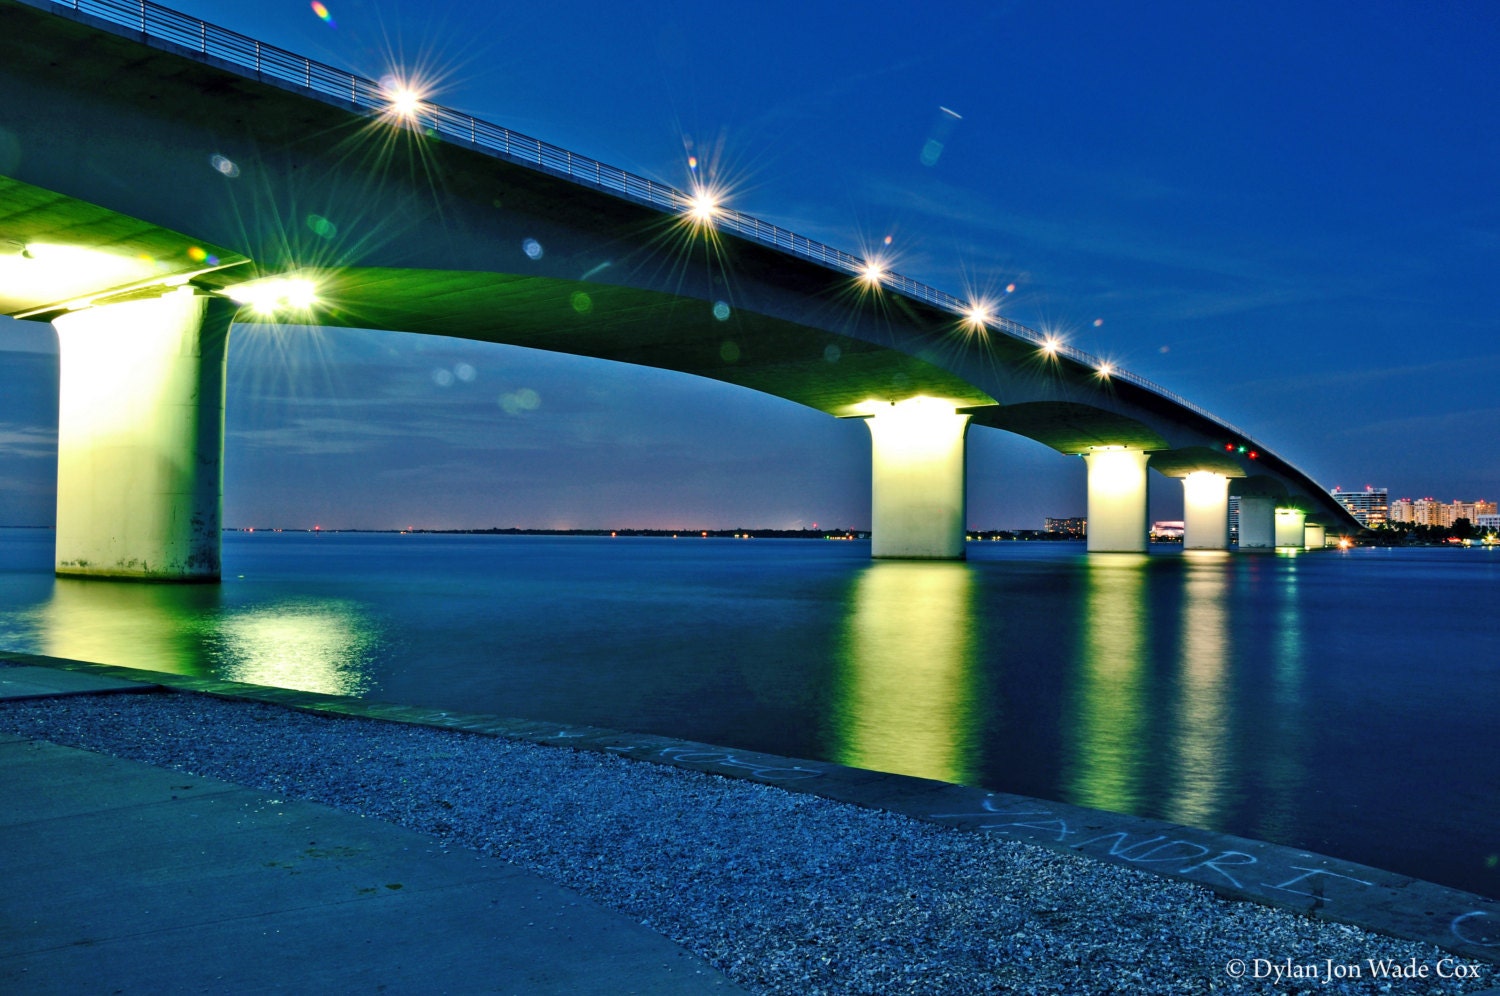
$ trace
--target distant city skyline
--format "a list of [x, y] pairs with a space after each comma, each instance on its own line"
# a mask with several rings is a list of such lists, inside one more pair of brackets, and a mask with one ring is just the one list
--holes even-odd
[[[853, 32], [844, 11], [774, 2], [746, 12], [663, 3], [650, 11], [579, 2], [508, 9], [450, 0], [414, 7], [369, 0], [335, 4], [328, 22], [299, 0], [263, 4], [182, 9], [264, 41], [375, 78], [420, 63], [438, 83], [431, 99], [679, 187], [697, 174], [727, 184], [733, 207], [856, 253], [889, 244], [897, 270], [945, 290], [993, 294], [1006, 316], [1066, 338], [1208, 408], [1324, 483], [1384, 481], [1392, 494], [1500, 496], [1495, 383], [1500, 357], [1491, 284], [1500, 259], [1500, 139], [1487, 124], [1500, 118], [1500, 13], [1391, 4], [1358, 12], [1272, 3], [1244, 9], [1171, 3], [1141, 10], [1105, 4], [937, 7], [916, 18], [906, 4], [865, 5]], [[867, 528], [869, 521], [869, 439], [865, 427], [724, 385], [653, 370], [456, 340], [367, 331], [241, 327], [231, 337], [225, 525], [456, 528], [460, 527]], [[50, 328], [0, 318], [0, 524], [51, 523], [56, 406], [56, 343]], [[979, 529], [1031, 529], [1085, 512], [1083, 463], [1018, 437], [977, 429], [970, 433], [969, 526]], [[1181, 519], [1180, 485], [1153, 475], [1151, 519]]]

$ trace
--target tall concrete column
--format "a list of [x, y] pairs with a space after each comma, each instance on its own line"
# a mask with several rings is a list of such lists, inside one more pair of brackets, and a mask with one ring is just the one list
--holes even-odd
[[1326, 546], [1326, 530], [1324, 525], [1317, 523], [1305, 523], [1305, 547], [1310, 550], [1320, 550]]
[[1228, 548], [1229, 528], [1228, 505], [1228, 477], [1204, 471], [1196, 471], [1182, 478], [1184, 489], [1184, 535], [1183, 544], [1185, 549], [1224, 550]]
[[64, 576], [190, 582], [219, 581], [225, 386], [228, 333], [237, 306], [229, 301], [197, 295], [185, 288], [158, 298], [91, 308], [55, 318], [60, 354], [56, 573]]
[[1238, 547], [1242, 550], [1271, 550], [1276, 544], [1275, 521], [1274, 517], [1276, 501], [1272, 496], [1240, 496], [1239, 513], [1239, 532]]
[[872, 557], [880, 558], [931, 559], [964, 559], [966, 487], [965, 440], [970, 416], [957, 414], [952, 405], [924, 398], [916, 398], [883, 407], [867, 421], [872, 438]]
[[1305, 547], [1306, 540], [1305, 531], [1305, 513], [1299, 509], [1283, 507], [1275, 508], [1275, 545], [1279, 548], [1292, 548], [1301, 549]]
[[1148, 527], [1147, 452], [1120, 447], [1095, 450], [1086, 454], [1088, 489], [1087, 522], [1087, 551], [1092, 552], [1145, 552], [1148, 547]]

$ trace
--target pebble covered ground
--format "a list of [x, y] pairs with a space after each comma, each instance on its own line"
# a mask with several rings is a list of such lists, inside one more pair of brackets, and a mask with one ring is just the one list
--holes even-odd
[[[1218, 896], [1204, 888], [980, 833], [957, 830], [748, 782], [654, 765], [603, 753], [529, 744], [485, 735], [329, 715], [187, 693], [69, 697], [0, 703], [0, 730], [169, 767], [380, 818], [515, 863], [641, 921], [702, 956], [752, 992], [772, 994], [927, 994], [1468, 993], [1498, 984], [1493, 966], [1457, 959], [1439, 949]], [[1429, 966], [1426, 980], [1380, 978], [1380, 965]], [[1352, 966], [1361, 978], [1327, 978]], [[1479, 977], [1436, 978], [1440, 969]]]

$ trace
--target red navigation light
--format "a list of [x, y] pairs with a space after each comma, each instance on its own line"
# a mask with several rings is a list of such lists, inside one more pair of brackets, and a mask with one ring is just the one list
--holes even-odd
[[1258, 451], [1251, 450], [1248, 454], [1248, 458], [1253, 460], [1258, 458]]
[[1234, 449], [1234, 443], [1225, 443], [1224, 448], [1226, 452], [1232, 452]]

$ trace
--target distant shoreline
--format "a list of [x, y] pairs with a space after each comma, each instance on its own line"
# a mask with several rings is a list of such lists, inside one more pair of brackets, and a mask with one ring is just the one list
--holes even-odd
[[[667, 529], [631, 527], [563, 529], [504, 527], [441, 529], [431, 528], [388, 529], [334, 528], [285, 528], [257, 527], [224, 527], [223, 533], [283, 532], [309, 534], [336, 533], [416, 535], [568, 536], [630, 538], [688, 538], [854, 540], [869, 540], [870, 532], [866, 529], [785, 529], [763, 528], [703, 529]], [[1083, 537], [1040, 530], [1017, 529], [1013, 530], [972, 530], [967, 533], [968, 540], [980, 541], [1001, 540], [1082, 541]]]

